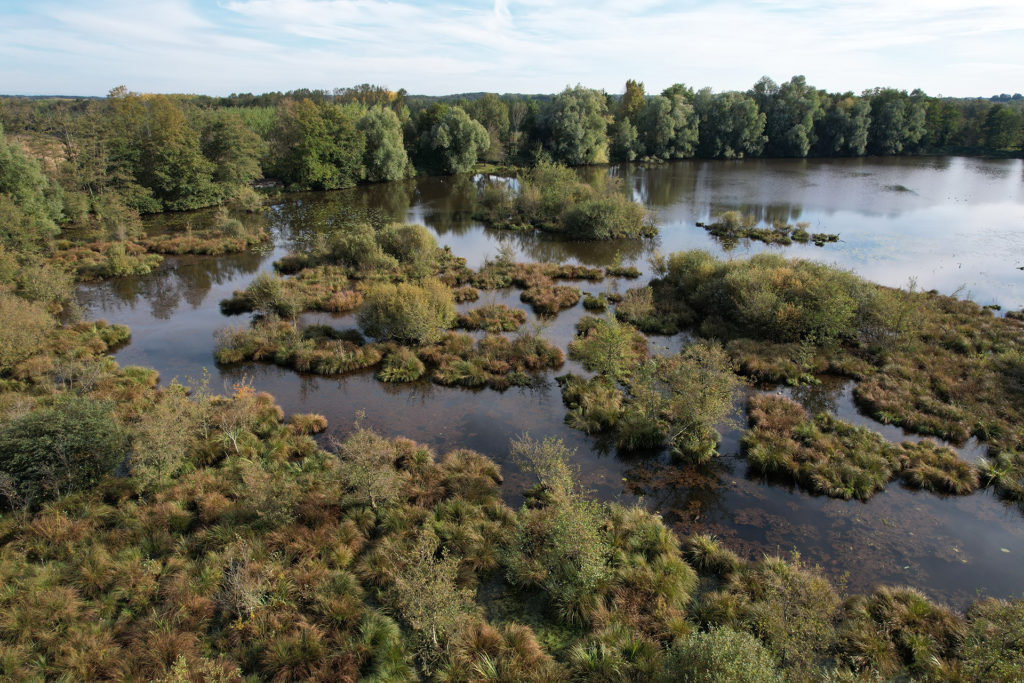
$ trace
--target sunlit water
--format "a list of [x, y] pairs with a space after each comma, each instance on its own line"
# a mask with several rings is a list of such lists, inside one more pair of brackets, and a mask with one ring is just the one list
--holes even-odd
[[[1012, 596], [1023, 592], [1024, 520], [1020, 511], [983, 492], [957, 498], [907, 490], [895, 482], [866, 504], [815, 497], [783, 484], [749, 477], [739, 451], [740, 430], [725, 429], [720, 458], [709, 467], [680, 467], [663, 454], [625, 458], [563, 423], [564, 410], [554, 375], [581, 369], [570, 361], [538, 388], [472, 391], [429, 384], [386, 385], [365, 372], [334, 378], [307, 376], [266, 364], [217, 369], [212, 361], [216, 330], [246, 323], [245, 317], [225, 318], [217, 302], [249, 283], [257, 272], [272, 270], [271, 261], [356, 217], [372, 217], [423, 223], [475, 268], [507, 242], [523, 260], [563, 260], [601, 266], [622, 258], [645, 271], [639, 282], [609, 279], [602, 283], [579, 283], [584, 291], [624, 290], [651, 277], [646, 261], [651, 252], [703, 248], [722, 255], [723, 249], [696, 224], [729, 209], [750, 212], [765, 220], [808, 221], [813, 231], [839, 233], [839, 244], [780, 248], [740, 242], [726, 255], [733, 258], [767, 250], [838, 264], [883, 285], [904, 286], [912, 277], [919, 286], [1017, 310], [1024, 304], [1024, 163], [1018, 160], [927, 158], [716, 162], [681, 162], [646, 168], [582, 169], [583, 177], [611, 173], [660, 217], [661, 235], [657, 240], [570, 244], [543, 236], [510, 234], [485, 229], [471, 218], [476, 182], [472, 177], [428, 178], [330, 193], [291, 195], [276, 203], [264, 218], [275, 234], [275, 246], [261, 253], [216, 257], [171, 257], [155, 275], [83, 286], [79, 295], [90, 316], [130, 325], [133, 341], [114, 355], [119, 363], [156, 367], [164, 381], [200, 377], [206, 369], [216, 390], [248, 377], [257, 389], [271, 392], [288, 412], [324, 413], [339, 435], [349, 429], [358, 412], [365, 411], [364, 423], [387, 435], [403, 435], [430, 444], [440, 453], [459, 446], [475, 449], [501, 462], [506, 476], [505, 497], [515, 505], [526, 480], [506, 458], [509, 440], [523, 433], [558, 436], [575, 449], [583, 483], [604, 499], [647, 505], [683, 533], [699, 530], [715, 533], [747, 558], [792, 550], [859, 592], [881, 583], [910, 584], [957, 606], [979, 595]], [[830, 409], [844, 419], [872, 427], [894, 441], [913, 438], [856, 413], [848, 382], [828, 380], [795, 395], [812, 410]], [[564, 350], [583, 311], [580, 305], [548, 321], [529, 320]], [[172, 230], [211, 219], [209, 212], [157, 217], [152, 222]], [[484, 293], [479, 304], [502, 302], [529, 310], [514, 291]], [[302, 320], [352, 328], [353, 317], [308, 314]], [[678, 351], [686, 337], [650, 337], [656, 352]], [[984, 448], [972, 442], [959, 451], [969, 460], [983, 457]]]

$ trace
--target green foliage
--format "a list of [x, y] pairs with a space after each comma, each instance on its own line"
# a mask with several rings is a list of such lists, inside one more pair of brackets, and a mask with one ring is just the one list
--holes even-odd
[[706, 683], [780, 683], [785, 679], [778, 670], [772, 656], [756, 638], [746, 632], [733, 630], [727, 626], [713, 629], [707, 632], [695, 632], [668, 651], [659, 680], [669, 682]]
[[54, 320], [42, 304], [28, 301], [23, 298], [0, 291], [0, 318], [9, 324], [0, 325], [0, 376], [10, 373], [18, 364], [43, 351], [56, 325]]
[[699, 120], [697, 149], [700, 156], [726, 159], [756, 156], [760, 154], [767, 140], [764, 134], [766, 119], [764, 112], [759, 111], [757, 103], [753, 97], [744, 93], [730, 92], [714, 95], [706, 87], [696, 94], [693, 103], [694, 110]]
[[926, 118], [926, 105], [921, 98], [893, 89], [876, 89], [865, 94], [870, 99], [871, 109], [868, 142], [868, 153], [890, 155], [914, 151], [924, 135]]
[[515, 585], [540, 587], [547, 593], [560, 620], [568, 624], [578, 625], [590, 622], [610, 577], [608, 562], [610, 547], [602, 525], [603, 507], [586, 498], [575, 483], [575, 471], [569, 462], [573, 454], [559, 440], [549, 439], [539, 442], [525, 436], [512, 443], [512, 456], [525, 471], [535, 475], [547, 501], [543, 507], [521, 509], [505, 549], [506, 579]]
[[317, 103], [309, 99], [296, 101], [285, 100], [277, 110], [277, 121], [269, 136], [271, 162], [268, 171], [292, 189], [328, 190], [351, 186], [357, 183], [363, 176], [363, 160], [366, 142], [363, 132], [357, 128], [354, 116], [349, 110], [332, 104]]
[[377, 374], [377, 378], [385, 382], [398, 383], [411, 382], [421, 378], [426, 371], [424, 364], [411, 349], [402, 348], [389, 354], [385, 357], [380, 369]]
[[490, 140], [486, 129], [479, 123], [471, 119], [465, 111], [458, 107], [448, 107], [431, 129], [428, 136], [424, 139], [424, 143], [434, 156], [439, 168], [443, 174], [465, 173], [471, 171], [481, 156], [489, 149]]
[[698, 119], [693, 107], [681, 94], [669, 97], [662, 95], [648, 99], [640, 117], [638, 127], [646, 156], [665, 160], [689, 158], [694, 155], [698, 138]]
[[1005, 683], [1015, 680], [1020, 674], [1020, 662], [1024, 660], [1024, 602], [1019, 601], [1013, 602], [989, 598], [975, 603], [967, 613], [968, 622], [961, 649], [964, 662], [962, 668], [964, 676], [970, 680], [984, 680]]
[[32, 508], [47, 499], [90, 488], [123, 461], [127, 453], [128, 441], [123, 430], [111, 414], [112, 405], [89, 398], [63, 394], [55, 400], [52, 406], [38, 409], [4, 424], [0, 429], [0, 450], [3, 454], [0, 470], [11, 478], [21, 503]]
[[357, 426], [356, 430], [335, 446], [336, 459], [335, 470], [346, 505], [368, 505], [373, 509], [390, 505], [398, 501], [403, 485], [408, 478], [408, 473], [396, 468], [397, 462], [401, 455], [399, 445], [382, 437], [370, 430]]
[[8, 140], [0, 126], [0, 246], [25, 252], [39, 251], [58, 231], [55, 221], [60, 218], [62, 206], [58, 186], [53, 185], [43, 174], [38, 163], [33, 159], [27, 157], [17, 143]]
[[454, 301], [450, 288], [435, 280], [429, 279], [418, 285], [405, 283], [391, 284], [384, 283], [371, 286], [365, 294], [364, 301], [357, 314], [359, 325], [366, 334], [381, 340], [395, 340], [415, 344], [431, 343], [440, 340], [445, 331], [454, 324], [456, 317]]
[[606, 130], [610, 120], [604, 94], [600, 91], [587, 89], [578, 85], [574, 88], [567, 88], [553, 98], [544, 110], [543, 119], [549, 135], [548, 145], [555, 159], [569, 165], [606, 163], [609, 159]]
[[215, 164], [213, 179], [221, 188], [221, 194], [226, 198], [233, 198], [238, 196], [256, 180], [263, 176], [260, 162], [266, 151], [266, 145], [259, 135], [247, 126], [239, 112], [230, 110], [216, 110], [205, 114], [201, 122], [201, 147], [204, 156]]
[[779, 86], [766, 76], [758, 81], [752, 90], [752, 94], [757, 101], [759, 109], [766, 114], [765, 133], [767, 137], [767, 143], [764, 151], [766, 155], [780, 157], [806, 157], [815, 143], [816, 122], [821, 118], [823, 112], [818, 90], [807, 84], [804, 76], [794, 76], [791, 80]]
[[369, 182], [377, 182], [397, 180], [405, 176], [409, 168], [409, 160], [405, 150], [401, 123], [393, 110], [382, 106], [376, 106], [367, 110], [358, 123], [358, 129], [364, 134], [366, 141], [363, 162], [366, 178]]
[[578, 338], [569, 344], [569, 358], [580, 361], [584, 368], [615, 380], [624, 380], [640, 362], [650, 356], [646, 338], [633, 327], [625, 323], [620, 323], [615, 317], [593, 318], [588, 316], [581, 319], [577, 324]]

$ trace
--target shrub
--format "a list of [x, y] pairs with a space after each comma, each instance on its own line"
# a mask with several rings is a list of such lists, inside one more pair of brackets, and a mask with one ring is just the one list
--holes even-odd
[[42, 350], [49, 336], [56, 326], [55, 321], [41, 304], [27, 301], [19, 297], [0, 291], [0, 319], [6, 322], [0, 326], [0, 375], [8, 373], [17, 365]]
[[707, 632], [696, 632], [668, 650], [659, 679], [667, 683], [677, 682], [698, 683], [782, 683], [784, 679], [771, 655], [757, 639], [749, 634], [726, 627], [720, 627]]
[[614, 317], [595, 318], [587, 316], [581, 319], [577, 324], [578, 337], [569, 344], [569, 358], [580, 361], [586, 369], [616, 380], [624, 379], [643, 360], [648, 357], [649, 352], [646, 338], [630, 325], [620, 322]]
[[989, 598], [980, 601], [971, 607], [967, 614], [968, 622], [961, 650], [963, 659], [962, 670], [968, 680], [982, 680], [1005, 683], [1018, 680], [1021, 673], [1021, 663], [1024, 659], [1024, 601], [1013, 602]]
[[122, 428], [112, 416], [112, 405], [84, 397], [63, 394], [55, 400], [52, 406], [36, 410], [9, 422], [0, 429], [0, 453], [4, 454], [1, 469], [11, 478], [21, 499], [32, 507], [46, 499], [88, 488], [124, 461], [128, 451], [128, 441]]
[[433, 343], [441, 339], [445, 330], [451, 327], [457, 316], [451, 289], [435, 280], [429, 279], [418, 285], [405, 283], [373, 285], [366, 293], [364, 301], [357, 314], [359, 325], [366, 334], [381, 340], [393, 340], [415, 344]]

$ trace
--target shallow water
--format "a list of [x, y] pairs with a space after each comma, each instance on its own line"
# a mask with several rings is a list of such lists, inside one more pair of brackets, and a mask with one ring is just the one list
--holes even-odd
[[[562, 424], [564, 410], [554, 375], [581, 370], [571, 361], [536, 388], [473, 391], [421, 383], [397, 387], [376, 381], [370, 371], [337, 378], [306, 376], [267, 364], [216, 369], [212, 356], [215, 330], [248, 320], [222, 316], [217, 304], [285, 253], [353, 220], [403, 220], [423, 223], [475, 268], [509, 241], [521, 258], [607, 265], [619, 258], [637, 263], [648, 279], [646, 257], [653, 251], [705, 248], [721, 254], [721, 247], [695, 224], [728, 209], [752, 212], [763, 218], [810, 222], [813, 230], [840, 233], [839, 244], [777, 248], [754, 243], [737, 245], [729, 254], [742, 255], [768, 250], [835, 263], [880, 283], [898, 287], [914, 276], [920, 288], [969, 292], [976, 301], [1018, 310], [1024, 302], [1024, 225], [1024, 161], [955, 158], [682, 162], [644, 168], [583, 169], [581, 175], [612, 173], [622, 178], [624, 187], [653, 208], [662, 222], [658, 240], [591, 244], [487, 230], [472, 220], [473, 177], [427, 178], [329, 193], [286, 196], [264, 218], [276, 235], [272, 250], [228, 257], [173, 257], [154, 275], [83, 286], [79, 295], [90, 316], [130, 325], [133, 340], [114, 355], [119, 363], [155, 367], [164, 379], [198, 377], [208, 368], [215, 391], [248, 376], [257, 389], [272, 392], [287, 412], [317, 412], [327, 416], [334, 430], [344, 434], [360, 411], [366, 411], [364, 423], [390, 435], [403, 435], [430, 444], [439, 452], [458, 447], [473, 447], [504, 466], [506, 498], [515, 505], [526, 481], [507, 460], [508, 440], [523, 433], [559, 437], [576, 450], [583, 482], [603, 498], [643, 504], [659, 512], [682, 533], [698, 530], [713, 532], [746, 557], [794, 550], [846, 583], [851, 590], [864, 591], [879, 583], [907, 583], [958, 606], [981, 594], [1007, 596], [1021, 594], [1024, 516], [983, 491], [960, 499], [910, 491], [895, 482], [866, 504], [810, 496], [785, 484], [748, 477], [738, 446], [740, 431], [726, 430], [719, 460], [708, 467], [680, 467], [661, 454], [623, 459], [591, 438]], [[876, 429], [894, 441], [915, 438], [856, 413], [847, 382], [825, 380], [821, 385], [793, 392], [811, 410], [829, 409], [844, 419]], [[583, 311], [581, 304], [549, 321], [529, 320], [564, 350]], [[210, 212], [154, 217], [155, 226], [173, 229], [210, 220]], [[478, 305], [501, 302], [522, 308], [518, 290], [484, 292]], [[610, 278], [603, 283], [578, 283], [583, 291], [624, 290], [639, 283]], [[302, 320], [354, 327], [352, 317], [310, 313]], [[677, 351], [685, 337], [650, 337], [661, 352]], [[969, 443], [960, 453], [969, 460], [983, 457], [984, 447]]]

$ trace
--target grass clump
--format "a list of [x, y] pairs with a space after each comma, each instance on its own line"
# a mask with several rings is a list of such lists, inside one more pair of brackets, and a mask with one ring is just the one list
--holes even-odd
[[585, 293], [583, 304], [584, 309], [591, 312], [603, 312], [607, 310], [609, 306], [609, 301], [605, 293], [600, 293], [596, 296], [590, 293]]
[[909, 486], [941, 493], [964, 495], [977, 489], [980, 474], [974, 466], [960, 459], [955, 452], [931, 442], [891, 444], [880, 435], [866, 428], [853, 426], [823, 412], [812, 419], [797, 401], [778, 395], [762, 394], [751, 397], [748, 406], [751, 428], [743, 438], [743, 453], [753, 468], [764, 474], [785, 476], [811, 492], [837, 498], [866, 500], [898, 476]]
[[563, 310], [573, 307], [579, 302], [581, 295], [579, 288], [575, 287], [555, 285], [532, 287], [524, 291], [520, 297], [523, 302], [531, 304], [534, 311], [540, 315], [554, 315]]
[[900, 469], [901, 447], [889, 444], [883, 437], [865, 428], [852, 426], [823, 413], [812, 419], [797, 402], [782, 396], [765, 394], [751, 397], [748, 408], [752, 428], [743, 438], [743, 451], [752, 468], [762, 473], [786, 476], [812, 492], [838, 498], [866, 500], [885, 487]]
[[591, 240], [650, 237], [658, 233], [653, 220], [642, 205], [629, 199], [622, 191], [615, 179], [608, 178], [601, 187], [581, 182], [574, 171], [561, 165], [543, 162], [520, 176], [516, 191], [504, 184], [494, 183], [487, 186], [478, 197], [474, 217], [495, 228], [522, 231], [541, 230], [561, 234], [570, 239]]
[[564, 355], [562, 351], [536, 334], [521, 333], [512, 338], [499, 335], [489, 335], [478, 341], [466, 334], [448, 333], [439, 343], [419, 349], [418, 354], [420, 358], [435, 368], [432, 377], [435, 382], [443, 385], [475, 388], [486, 386], [501, 390], [513, 386], [527, 386], [535, 381], [534, 374], [547, 369], [556, 369], [564, 363]]
[[386, 355], [376, 376], [382, 381], [393, 383], [403, 383], [416, 381], [426, 373], [426, 367], [413, 350], [406, 348], [400, 348]]
[[481, 330], [494, 333], [515, 331], [526, 322], [526, 312], [519, 309], [511, 308], [503, 304], [494, 304], [473, 309], [458, 316], [457, 326], [467, 330]]

